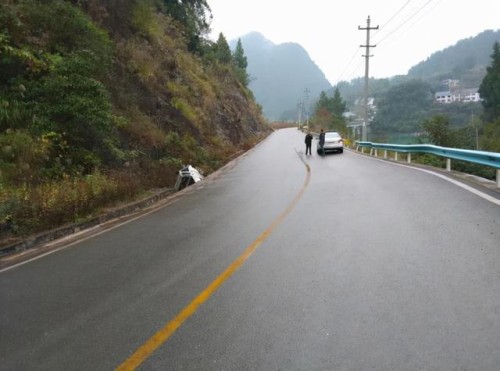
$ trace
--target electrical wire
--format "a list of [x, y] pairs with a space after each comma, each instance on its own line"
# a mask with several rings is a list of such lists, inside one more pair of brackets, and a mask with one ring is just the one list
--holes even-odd
[[[397, 34], [400, 35], [404, 35], [406, 31], [414, 26], [418, 23], [424, 18], [431, 12], [440, 4], [442, 0], [437, 1], [432, 8], [428, 8], [426, 12], [422, 14], [411, 23], [409, 23], [405, 24], [406, 27], [401, 31], [402, 32]], [[387, 42], [385, 42], [384, 45], [387, 45]], [[396, 39], [391, 39], [391, 41], [394, 40]], [[381, 40], [382, 41], [381, 39], [379, 42], [379, 44]]]
[[[420, 6], [417, 10], [413, 12], [401, 23], [395, 28], [387, 34], [377, 41], [377, 45], [386, 40], [390, 37], [396, 34], [403, 26], [408, 26], [405, 30], [409, 29], [437, 6], [439, 2], [420, 17], [414, 22], [409, 25], [409, 22], [425, 9], [428, 5], [435, 0], [428, 0]], [[385, 22], [381, 28], [380, 28], [373, 34], [374, 38], [388, 25], [395, 20], [412, 1], [413, 0], [408, 0]], [[353, 62], [356, 57], [360, 53], [360, 49], [356, 47], [356, 50], [351, 58], [339, 76], [336, 81], [338, 82], [342, 80], [346, 72], [351, 66]], [[358, 69], [362, 61], [360, 61], [346, 80], [350, 79]]]
[[384, 30], [387, 25], [401, 13], [412, 0], [408, 0], [402, 7], [385, 22], [379, 29], [374, 32], [373, 36], [376, 37], [377, 34], [382, 30]]
[[360, 50], [357, 46], [356, 49], [349, 61], [346, 65], [341, 74], [337, 77], [336, 81], [338, 82], [341, 81], [344, 75], [351, 65], [353, 61], [358, 55], [360, 52]]
[[395, 33], [402, 27], [408, 24], [408, 22], [416, 16], [429, 4], [434, 0], [429, 0], [423, 4], [417, 11], [412, 14], [402, 23], [382, 38], [383, 39], [378, 40], [378, 44], [385, 40]]

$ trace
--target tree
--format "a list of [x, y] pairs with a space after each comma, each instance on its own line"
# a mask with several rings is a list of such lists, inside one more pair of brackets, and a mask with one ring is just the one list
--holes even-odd
[[320, 96], [315, 106], [315, 111], [318, 111], [323, 108], [327, 109], [328, 111], [339, 119], [342, 119], [343, 115], [346, 110], [346, 102], [342, 98], [340, 92], [337, 87], [334, 92], [333, 98], [329, 98], [323, 90], [320, 94]]
[[28, 91], [26, 95], [32, 107], [33, 119], [30, 125], [30, 130], [40, 136], [49, 133], [57, 133], [68, 144], [62, 153], [56, 155], [65, 158], [71, 166], [76, 166], [86, 172], [92, 171], [94, 167], [106, 162], [113, 160], [114, 124], [112, 119], [111, 104], [108, 92], [102, 83], [85, 73], [80, 66], [92, 62], [86, 61], [80, 54], [63, 58], [54, 66], [52, 71], [35, 83], [28, 85]]
[[479, 93], [482, 99], [482, 104], [484, 108], [484, 115], [485, 121], [490, 122], [500, 118], [500, 44], [498, 41], [494, 43], [493, 49], [491, 66], [487, 67], [487, 72], [479, 88]]
[[248, 65], [247, 58], [245, 55], [243, 47], [240, 38], [238, 40], [235, 51], [233, 55], [233, 58], [235, 65], [236, 72], [239, 79], [243, 86], [247, 87], [250, 81], [250, 78], [248, 74], [246, 69]]
[[315, 108], [315, 113], [321, 111], [319, 110], [325, 109], [331, 113], [333, 113], [333, 108], [331, 99], [329, 99], [325, 91], [322, 91], [318, 100], [316, 103]]
[[377, 107], [377, 111], [371, 125], [373, 132], [379, 134], [411, 133], [419, 130], [422, 122], [429, 117], [428, 113], [433, 105], [433, 98], [430, 85], [420, 80], [411, 80], [395, 86], [380, 95], [376, 102]]
[[166, 13], [173, 18], [181, 23], [186, 29], [189, 50], [196, 53], [201, 53], [203, 36], [209, 32], [209, 24], [212, 17], [210, 8], [206, 0], [163, 0], [166, 9]]
[[222, 33], [220, 33], [217, 41], [215, 45], [215, 57], [217, 61], [223, 64], [230, 64], [232, 60], [232, 56], [231, 51], [226, 39]]
[[428, 136], [430, 140], [434, 145], [446, 147], [451, 147], [453, 143], [452, 133], [449, 127], [449, 121], [447, 117], [443, 115], [437, 115], [432, 118], [424, 121], [422, 126], [425, 132]]
[[345, 133], [346, 129], [345, 118], [344, 120], [343, 114], [346, 110], [346, 104], [341, 97], [338, 87], [334, 93], [334, 97], [330, 98], [327, 95], [323, 90], [320, 94], [320, 96], [315, 106], [314, 118], [314, 122], [319, 125], [325, 127], [330, 130], [334, 130]]
[[485, 125], [483, 129], [483, 134], [481, 137], [481, 148], [484, 150], [494, 152], [500, 152], [500, 118], [495, 119], [497, 120]]
[[332, 113], [339, 119], [343, 118], [343, 115], [346, 111], [346, 103], [342, 98], [340, 94], [340, 92], [338, 88], [336, 88], [334, 92], [334, 96], [331, 102], [332, 109]]
[[333, 121], [333, 116], [331, 112], [325, 107], [321, 107], [316, 110], [312, 121], [313, 121], [315, 127], [320, 128], [327, 129], [327, 130], [331, 128]]

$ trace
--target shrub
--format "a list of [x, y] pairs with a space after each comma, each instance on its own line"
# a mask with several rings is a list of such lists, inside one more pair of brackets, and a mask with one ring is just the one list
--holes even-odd
[[54, 228], [63, 224], [76, 221], [93, 215], [103, 207], [111, 205], [117, 201], [129, 199], [138, 194], [140, 189], [137, 180], [134, 184], [132, 175], [125, 179], [114, 176], [107, 176], [99, 172], [90, 175], [75, 177], [65, 176], [63, 180], [46, 182], [32, 187], [26, 183], [17, 187], [0, 187], [0, 229], [4, 234], [27, 234]]
[[2, 183], [14, 185], [26, 182], [35, 182], [39, 180], [41, 167], [48, 157], [50, 148], [50, 144], [42, 138], [35, 138], [25, 131], [9, 129], [0, 134], [0, 179]]

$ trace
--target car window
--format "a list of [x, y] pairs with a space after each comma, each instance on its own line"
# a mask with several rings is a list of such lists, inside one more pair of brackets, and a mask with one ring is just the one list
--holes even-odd
[[340, 138], [340, 135], [336, 132], [326, 132], [325, 134], [325, 138]]

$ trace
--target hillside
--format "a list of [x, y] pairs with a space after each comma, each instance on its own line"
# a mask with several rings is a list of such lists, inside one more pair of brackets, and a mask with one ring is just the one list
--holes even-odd
[[1, 2], [0, 7], [0, 165], [0, 236], [23, 235], [88, 217], [104, 206], [134, 198], [152, 189], [172, 187], [176, 179], [176, 173], [183, 164], [191, 164], [207, 174], [221, 166], [238, 151], [249, 148], [270, 132], [250, 91], [241, 83], [232, 65], [217, 60], [217, 46], [201, 37], [207, 14], [202, 1], [178, 2], [146, 0], [36, 1]]
[[475, 36], [458, 41], [456, 44], [434, 53], [425, 60], [412, 67], [408, 72], [408, 78], [418, 78], [434, 84], [446, 79], [456, 79], [461, 81], [462, 86], [471, 88], [478, 87], [486, 72], [486, 68], [490, 63], [490, 56], [494, 42], [500, 40], [500, 30], [487, 30]]
[[[491, 62], [490, 56], [494, 42], [500, 40], [500, 30], [488, 30], [477, 35], [457, 42], [456, 44], [434, 53], [425, 60], [418, 63], [409, 70], [407, 75], [400, 75], [389, 78], [378, 79], [370, 78], [370, 91], [372, 96], [380, 96], [390, 89], [415, 79], [424, 81], [430, 85], [431, 93], [448, 88], [441, 82], [447, 79], [459, 80], [462, 88], [477, 88], [484, 77], [486, 72], [486, 68]], [[356, 100], [363, 97], [364, 79], [360, 77], [347, 82], [343, 80], [336, 85], [352, 109]]]
[[[297, 104], [301, 99], [305, 104], [307, 100], [310, 105], [318, 98], [321, 92], [331, 89], [331, 85], [326, 78], [324, 74], [311, 58], [303, 47], [295, 43], [285, 43], [277, 45], [268, 40], [259, 33], [253, 32], [240, 38], [248, 60], [248, 72], [251, 77], [250, 88], [253, 92], [258, 103], [262, 106], [264, 116], [270, 120], [297, 120]], [[237, 40], [233, 40], [229, 43], [234, 47]], [[304, 95], [307, 88], [309, 92], [308, 96]]]

